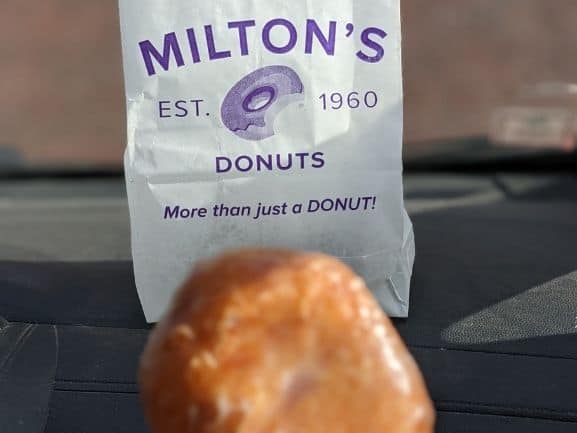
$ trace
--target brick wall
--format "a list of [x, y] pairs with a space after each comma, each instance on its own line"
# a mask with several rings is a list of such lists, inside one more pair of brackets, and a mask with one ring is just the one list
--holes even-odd
[[[402, 0], [404, 28], [404, 48], [406, 109], [406, 137], [409, 141], [484, 133], [491, 108], [510, 100], [522, 84], [546, 80], [577, 81], [577, 37], [574, 29], [577, 18], [577, 0]], [[105, 163], [119, 163], [124, 145], [124, 103], [116, 0], [1, 0], [0, 8], [0, 145], [17, 146], [30, 161], [83, 161]]]
[[118, 162], [124, 143], [124, 102], [116, 0], [1, 0], [0, 8], [0, 144], [18, 146], [30, 160]]

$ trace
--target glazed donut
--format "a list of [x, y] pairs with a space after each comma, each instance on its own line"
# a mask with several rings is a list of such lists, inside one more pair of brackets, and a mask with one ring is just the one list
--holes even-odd
[[279, 112], [290, 103], [304, 98], [304, 87], [297, 73], [287, 66], [278, 65], [264, 67], [249, 74], [234, 85], [225, 98], [221, 107], [221, 117], [224, 124], [231, 132], [244, 139], [254, 141], [258, 141], [274, 136], [274, 121]]
[[434, 412], [420, 372], [397, 333], [364, 284], [350, 269], [335, 259], [319, 254], [272, 250], [245, 250], [228, 254], [214, 261], [201, 264], [177, 295], [169, 312], [153, 332], [142, 357], [139, 377], [142, 399], [148, 421], [154, 433], [431, 433], [433, 428]]

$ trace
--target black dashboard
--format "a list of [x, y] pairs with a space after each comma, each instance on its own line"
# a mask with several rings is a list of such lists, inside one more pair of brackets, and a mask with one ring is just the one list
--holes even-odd
[[[478, 432], [577, 432], [577, 178], [569, 174], [476, 174], [424, 173], [405, 176], [406, 203], [415, 227], [417, 255], [413, 278], [410, 319], [394, 321], [423, 371], [438, 411], [437, 433]], [[128, 215], [122, 179], [42, 180], [0, 182], [0, 340], [0, 408], [0, 433], [147, 433], [139, 403], [135, 375], [138, 358], [150, 328], [144, 319], [135, 290], [130, 259]]]

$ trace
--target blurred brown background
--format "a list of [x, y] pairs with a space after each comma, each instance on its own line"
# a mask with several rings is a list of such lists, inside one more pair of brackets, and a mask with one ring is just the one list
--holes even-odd
[[[124, 146], [124, 107], [117, 0], [0, 0], [0, 146], [18, 148], [29, 162], [119, 164]], [[401, 0], [403, 9], [406, 112], [406, 140], [410, 142], [485, 133], [489, 114], [493, 108], [511, 100], [522, 85], [545, 81], [577, 82], [577, 39], [575, 28], [577, 17], [577, 0]]]

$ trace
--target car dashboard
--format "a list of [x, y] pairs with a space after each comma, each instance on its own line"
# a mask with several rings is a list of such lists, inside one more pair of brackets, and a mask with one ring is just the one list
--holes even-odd
[[[574, 175], [491, 173], [466, 174], [419, 172], [405, 175], [406, 205], [415, 227], [416, 251], [409, 319], [394, 322], [421, 368], [437, 409], [437, 432], [573, 432], [577, 430], [577, 216], [577, 179]], [[122, 178], [17, 180], [0, 182], [0, 318], [0, 416], [2, 433], [144, 433], [148, 431], [139, 405], [136, 375], [138, 359], [151, 328], [145, 321], [135, 290], [129, 246], [129, 218]]]

